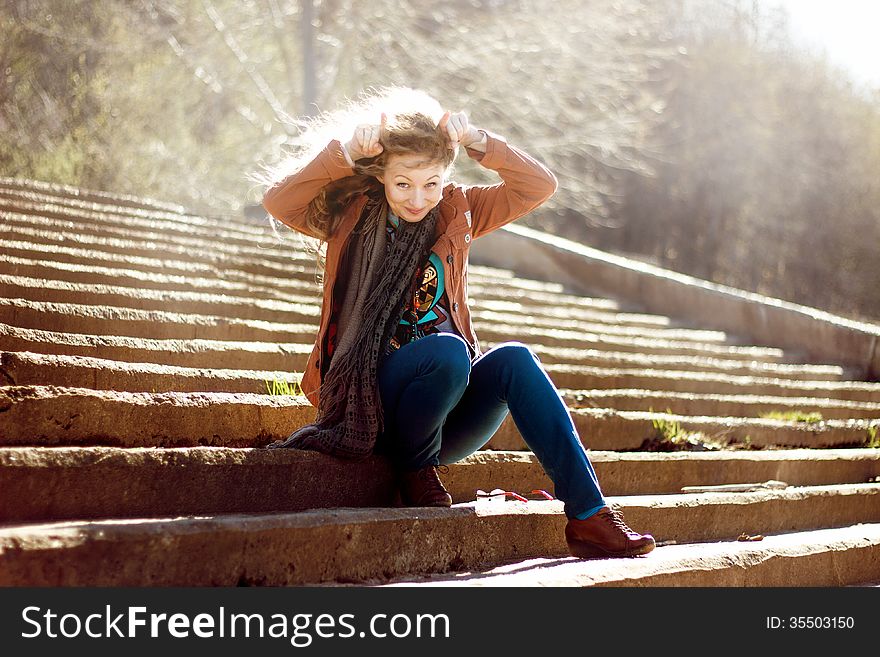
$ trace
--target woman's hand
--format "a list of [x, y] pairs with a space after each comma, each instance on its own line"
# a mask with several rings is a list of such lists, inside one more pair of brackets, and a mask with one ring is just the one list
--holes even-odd
[[386, 113], [381, 113], [380, 125], [368, 124], [361, 124], [357, 126], [351, 139], [345, 145], [345, 149], [353, 162], [359, 159], [376, 157], [383, 152], [384, 148], [381, 143], [381, 138], [384, 134], [387, 118]]
[[449, 139], [449, 146], [451, 150], [454, 150], [460, 145], [466, 148], [475, 143], [482, 141], [484, 137], [483, 133], [470, 124], [469, 120], [464, 112], [451, 113], [447, 110], [438, 124], [441, 130], [446, 132]]

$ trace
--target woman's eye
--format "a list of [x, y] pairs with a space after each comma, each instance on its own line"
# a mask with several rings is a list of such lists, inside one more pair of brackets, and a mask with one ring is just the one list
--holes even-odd
[[397, 186], [401, 188], [405, 188], [408, 186], [407, 183], [404, 183], [402, 182], [397, 184]]
[[437, 183], [436, 182], [432, 182], [427, 184], [428, 187], [432, 188], [436, 187]]

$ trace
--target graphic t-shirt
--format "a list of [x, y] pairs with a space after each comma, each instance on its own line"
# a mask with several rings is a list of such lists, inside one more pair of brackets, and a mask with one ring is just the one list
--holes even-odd
[[[406, 304], [403, 317], [389, 343], [389, 348], [393, 351], [414, 340], [429, 334], [443, 332], [457, 333], [452, 322], [448, 309], [449, 303], [445, 287], [445, 276], [442, 262], [436, 253], [431, 252], [426, 262], [417, 269], [416, 276], [417, 283], [413, 297]], [[389, 211], [386, 227], [388, 234], [388, 245], [392, 243], [395, 238], [400, 219]]]

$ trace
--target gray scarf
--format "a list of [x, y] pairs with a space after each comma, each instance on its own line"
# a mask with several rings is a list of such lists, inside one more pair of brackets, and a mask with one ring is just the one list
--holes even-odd
[[337, 344], [320, 389], [316, 422], [297, 429], [286, 440], [273, 443], [268, 448], [293, 448], [313, 450], [348, 459], [362, 459], [372, 454], [377, 436], [382, 431], [383, 421], [377, 378], [379, 362], [404, 312], [416, 271], [428, 256], [439, 210], [434, 207], [422, 221], [415, 223], [401, 221], [395, 238], [386, 255], [386, 220], [388, 208], [383, 189], [371, 194], [352, 236], [341, 272], [348, 271], [348, 277], [337, 323]]

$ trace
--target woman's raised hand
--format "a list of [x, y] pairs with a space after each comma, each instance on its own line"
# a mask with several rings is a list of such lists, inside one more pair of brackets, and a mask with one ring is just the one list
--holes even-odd
[[466, 147], [482, 139], [482, 133], [472, 125], [464, 112], [451, 113], [448, 109], [444, 114], [439, 123], [440, 129], [446, 133], [449, 139], [449, 146], [451, 150], [455, 150], [459, 145]]
[[375, 157], [382, 153], [384, 149], [380, 140], [384, 133], [387, 119], [386, 113], [381, 113], [381, 120], [379, 125], [369, 124], [361, 124], [357, 126], [351, 139], [345, 146], [351, 159], [355, 161], [359, 159]]

